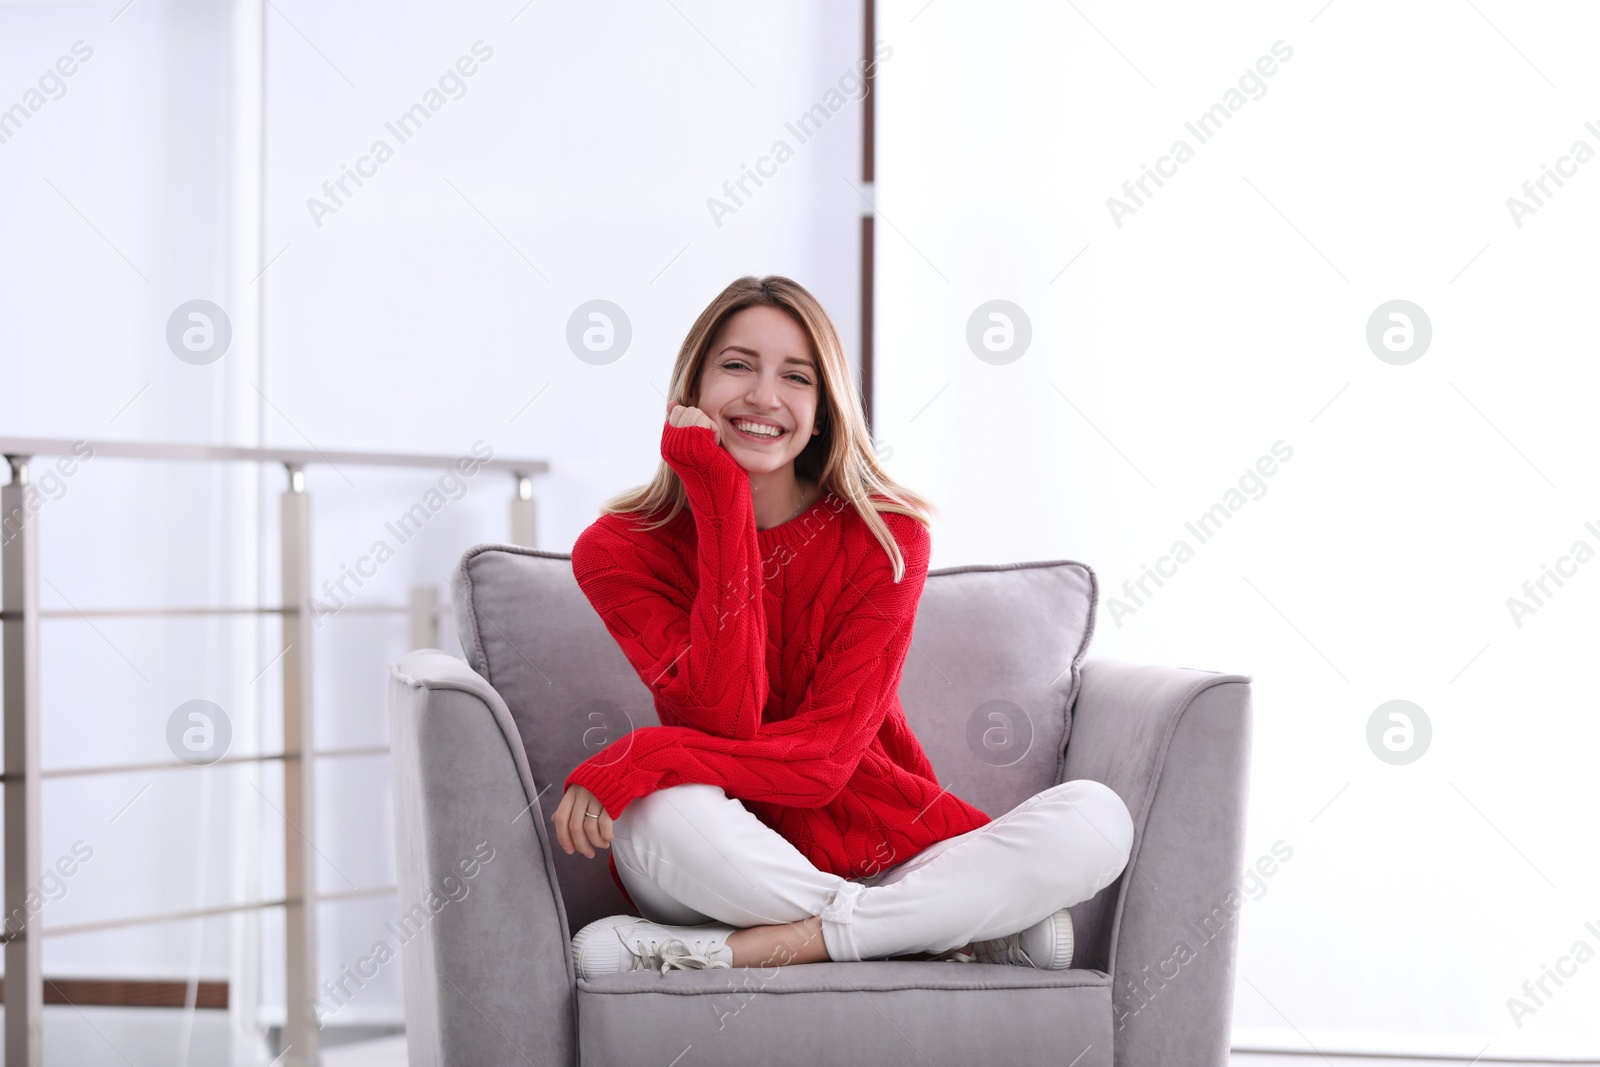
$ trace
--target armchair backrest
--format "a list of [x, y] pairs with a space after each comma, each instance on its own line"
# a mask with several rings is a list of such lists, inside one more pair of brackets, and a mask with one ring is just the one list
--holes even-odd
[[[1089, 567], [1071, 560], [931, 569], [925, 585], [899, 690], [903, 709], [944, 787], [994, 817], [1034, 794], [1061, 781], [1072, 705], [1079, 688], [1079, 668], [1092, 635], [1097, 585]], [[505, 700], [526, 751], [545, 824], [561, 800], [560, 785], [574, 766], [630, 729], [659, 724], [649, 690], [632, 668], [573, 578], [569, 554], [487, 543], [465, 552], [452, 587], [458, 632], [469, 663]], [[626, 908], [600, 856], [593, 860], [556, 849], [554, 860], [571, 931]]]

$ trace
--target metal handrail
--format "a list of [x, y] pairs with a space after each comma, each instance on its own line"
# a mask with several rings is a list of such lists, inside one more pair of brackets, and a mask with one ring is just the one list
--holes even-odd
[[[80, 923], [43, 927], [39, 936], [62, 936], [201, 918], [244, 912], [301, 903], [300, 898], [280, 897], [266, 900], [153, 913]], [[385, 895], [398, 892], [396, 884], [347, 890], [316, 895], [315, 900], [319, 903]], [[0, 930], [0, 944], [21, 937]]]
[[[91, 765], [75, 767], [46, 769], [38, 772], [41, 779], [200, 769], [204, 767], [273, 762], [284, 760], [299, 760], [300, 754], [279, 752], [225, 756], [206, 764], [194, 764], [171, 761], [161, 761], [108, 765]], [[314, 751], [314, 758], [347, 758], [389, 754], [391, 750], [389, 745], [373, 745]], [[7, 780], [6, 774], [0, 774], [0, 784]]]
[[[536, 515], [531, 476], [549, 472], [547, 460], [482, 456], [477, 449], [462, 457], [193, 444], [0, 437], [0, 453], [12, 477], [0, 486], [0, 655], [4, 667], [3, 774], [7, 832], [4, 844], [5, 913], [27, 912], [25, 896], [40, 880], [40, 783], [45, 779], [281, 762], [283, 768], [284, 896], [273, 899], [52, 927], [26, 926], [14, 936], [1, 931], [7, 986], [4, 1008], [7, 1060], [37, 1064], [42, 1030], [41, 938], [283, 907], [287, 1005], [284, 1038], [306, 1062], [315, 1062], [319, 1043], [314, 1003], [318, 940], [315, 902], [396, 892], [394, 886], [317, 893], [313, 790], [315, 757], [384, 756], [387, 745], [320, 750], [311, 749], [311, 667], [315, 643], [310, 606], [313, 595], [310, 571], [311, 513], [304, 468], [315, 465], [453, 469], [469, 477], [485, 469], [514, 475], [509, 511], [511, 543], [534, 547]], [[42, 609], [39, 600], [39, 513], [46, 504], [30, 481], [30, 462], [34, 456], [211, 462], [279, 463], [285, 467], [288, 485], [280, 494], [281, 605], [211, 605]], [[204, 765], [167, 761], [45, 770], [40, 764], [40, 623], [48, 618], [277, 616], [281, 620], [283, 649], [261, 672], [278, 667], [283, 679], [282, 752], [222, 757]], [[341, 605], [339, 613], [410, 614], [412, 648], [437, 644], [439, 620], [454, 613], [433, 585], [413, 586], [410, 604]], [[73, 474], [57, 463], [61, 476]]]
[[[451, 467], [462, 457], [441, 455], [310, 450], [172, 442], [97, 441], [80, 439], [0, 437], [0, 456], [77, 456], [77, 447], [87, 444], [95, 457], [194, 461], [228, 461], [281, 463], [287, 466], [340, 465], [427, 468]], [[478, 467], [524, 475], [549, 473], [549, 461], [533, 459], [491, 459], [478, 460]]]
[[[281, 606], [241, 607], [219, 606], [195, 606], [191, 607], [97, 608], [41, 609], [37, 616], [42, 619], [103, 617], [202, 616], [264, 615], [292, 613], [299, 609]], [[0, 622], [7, 618], [6, 612], [0, 611]]]
[[[128, 617], [262, 615], [279, 615], [295, 612], [297, 608], [281, 606], [240, 607], [230, 606], [192, 606], [188, 607], [162, 607], [41, 609], [38, 613], [40, 619], [65, 619], [95, 617]], [[375, 614], [408, 613], [415, 611], [415, 605], [401, 604], [360, 605], [351, 603], [341, 608], [339, 613]], [[454, 614], [453, 605], [442, 604], [432, 610], [440, 617]], [[4, 621], [9, 615], [0, 609], [0, 621]]]

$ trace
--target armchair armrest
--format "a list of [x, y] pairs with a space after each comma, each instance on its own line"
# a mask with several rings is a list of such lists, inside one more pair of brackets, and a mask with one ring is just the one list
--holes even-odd
[[1081, 965], [1110, 971], [1113, 991], [1114, 1061], [1117, 1067], [1222, 1067], [1228, 1059], [1238, 913], [1250, 745], [1251, 677], [1094, 659], [1084, 664], [1067, 747], [1064, 777], [1103, 781], [1120, 795], [1132, 814], [1135, 832], [1129, 866], [1117, 883], [1073, 910]]
[[383, 940], [401, 945], [409, 1062], [413, 1067], [548, 1064], [576, 1062], [576, 1001], [567, 925], [529, 764], [509, 711], [491, 685], [462, 661], [437, 649], [414, 650], [392, 669], [389, 693], [400, 915]]

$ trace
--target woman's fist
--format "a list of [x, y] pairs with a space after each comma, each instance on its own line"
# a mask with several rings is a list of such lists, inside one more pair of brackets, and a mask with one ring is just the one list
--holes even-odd
[[668, 401], [668, 422], [674, 426], [703, 426], [712, 430], [717, 444], [722, 445], [720, 427], [699, 408], [686, 406], [674, 401]]

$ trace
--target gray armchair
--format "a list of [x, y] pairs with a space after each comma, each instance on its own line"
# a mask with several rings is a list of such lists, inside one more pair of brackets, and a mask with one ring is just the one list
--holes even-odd
[[577, 586], [567, 553], [485, 544], [466, 552], [454, 581], [456, 616], [467, 663], [438, 650], [413, 651], [393, 670], [390, 694], [407, 1035], [412, 1067], [517, 1065], [894, 1064], [1055, 1064], [1061, 1067], [1218, 1067], [1227, 1057], [1249, 744], [1250, 677], [1083, 658], [1093, 630], [1096, 582], [1088, 566], [1066, 561], [930, 570], [899, 690], [904, 708], [943, 784], [993, 817], [1058, 781], [1087, 777], [1114, 787], [1134, 815], [1135, 837], [1129, 866], [1118, 881], [1072, 910], [1078, 951], [1070, 970], [898, 959], [776, 967], [628, 973], [576, 981], [568, 950], [570, 935], [595, 918], [628, 911], [606, 868], [607, 853], [568, 856], [556, 845], [548, 822], [569, 769], [630, 729], [657, 723], [651, 697]]

